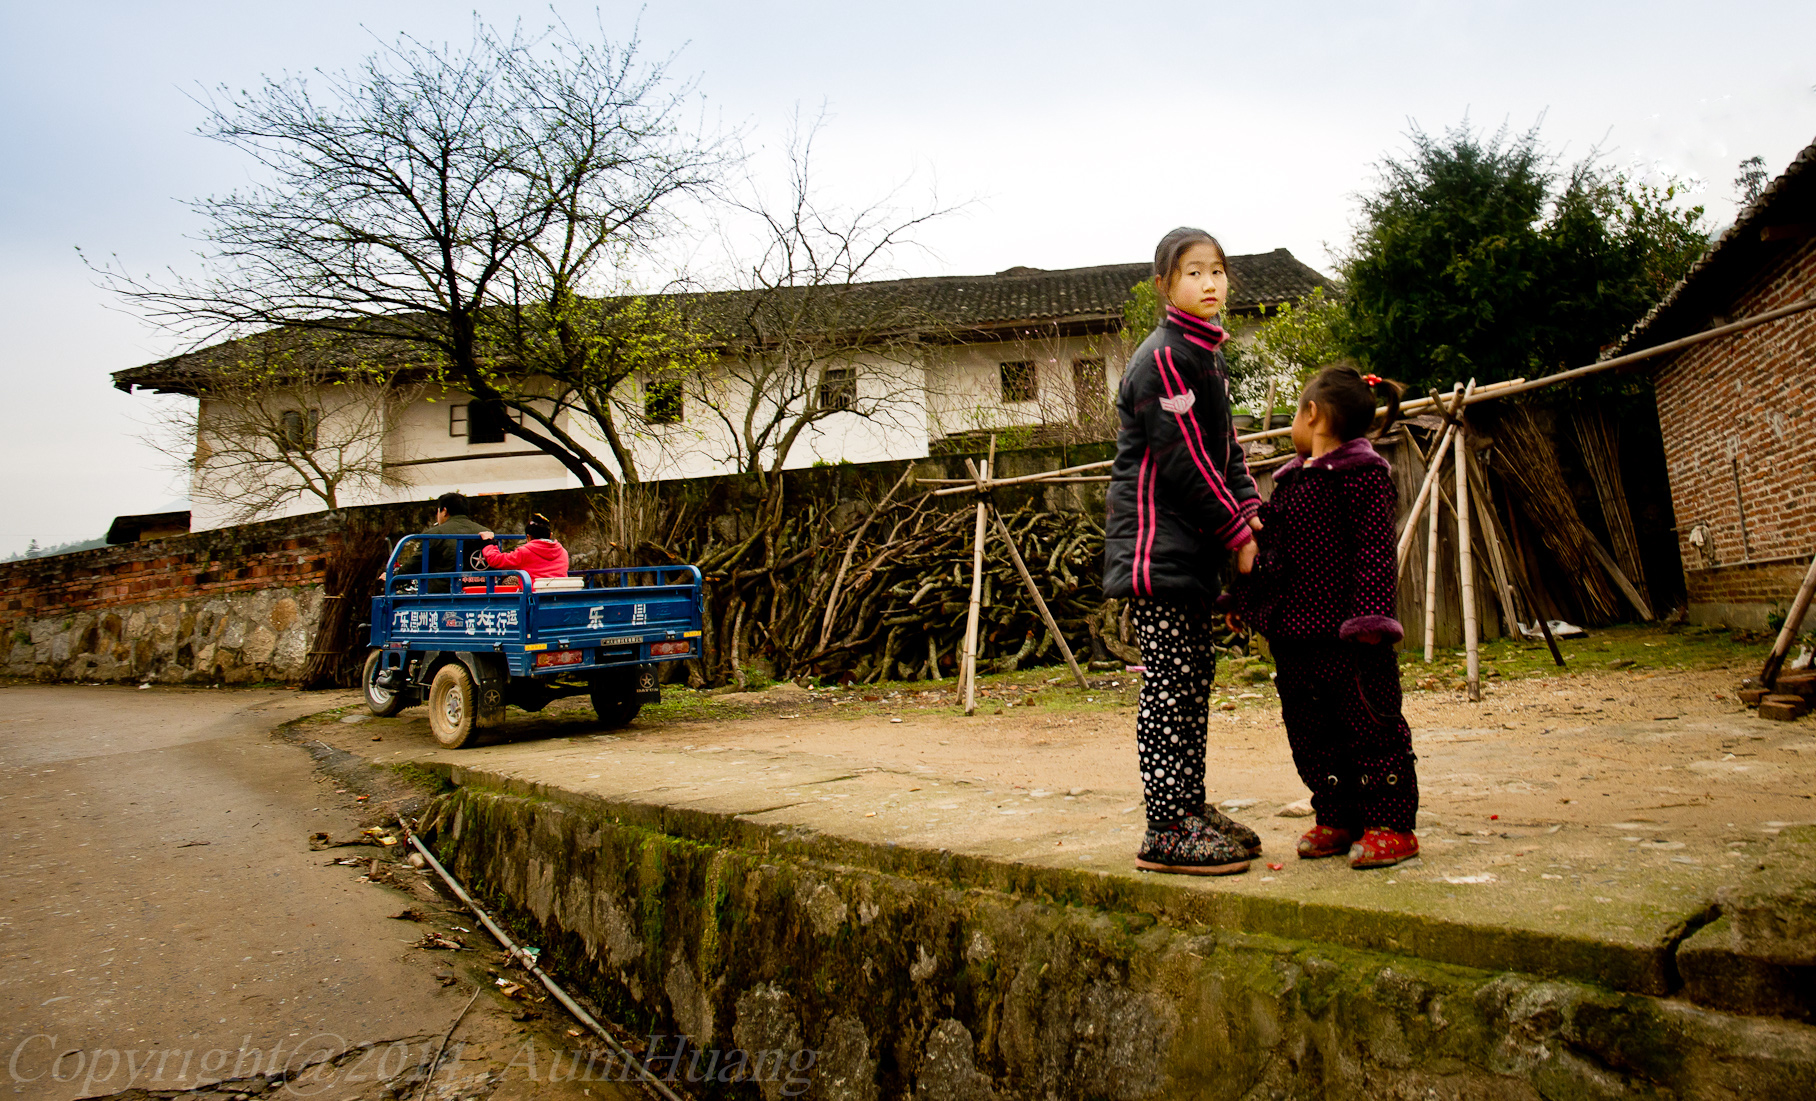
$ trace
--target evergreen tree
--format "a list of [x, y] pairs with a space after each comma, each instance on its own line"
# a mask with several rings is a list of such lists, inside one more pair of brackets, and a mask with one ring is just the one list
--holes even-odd
[[1593, 155], [1560, 175], [1535, 128], [1513, 137], [1505, 128], [1486, 137], [1464, 124], [1436, 138], [1414, 128], [1408, 156], [1383, 162], [1380, 187], [1362, 198], [1362, 220], [1344, 265], [1351, 348], [1377, 372], [1410, 383], [1418, 392], [1474, 377], [1482, 383], [1538, 374], [1591, 361], [1601, 347], [1615, 340], [1669, 288], [1707, 244], [1700, 207], [1680, 209], [1678, 185], [1642, 185], [1601, 167]]

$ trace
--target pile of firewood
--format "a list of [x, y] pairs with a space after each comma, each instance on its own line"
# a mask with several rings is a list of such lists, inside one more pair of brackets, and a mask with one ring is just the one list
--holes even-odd
[[[826, 677], [848, 682], [941, 679], [958, 669], [971, 583], [973, 511], [966, 503], [919, 494], [895, 501], [893, 492], [878, 505], [854, 509], [808, 502], [781, 510], [787, 517], [769, 525], [687, 524], [681, 517], [669, 527], [669, 539], [644, 539], [635, 557], [649, 563], [683, 561], [701, 564], [706, 578], [705, 658], [693, 675], [698, 683], [741, 682], [747, 667], [767, 665], [777, 678]], [[1139, 661], [1120, 602], [1102, 598], [1100, 581], [1104, 534], [1096, 519], [1086, 513], [1049, 511], [1031, 505], [1003, 515], [1026, 563], [1074, 653], [1102, 663]], [[986, 550], [979, 667], [990, 673], [1059, 661], [1057, 649], [1017, 575], [1005, 544], [993, 533]]]

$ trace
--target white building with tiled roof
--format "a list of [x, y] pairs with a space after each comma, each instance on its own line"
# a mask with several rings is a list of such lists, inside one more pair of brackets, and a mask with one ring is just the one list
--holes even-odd
[[[907, 358], [856, 357], [846, 382], [859, 398], [882, 399], [869, 416], [835, 413], [811, 425], [789, 450], [786, 467], [922, 457], [943, 444], [996, 432], [1005, 448], [1068, 433], [1074, 439], [1107, 439], [1115, 432], [1110, 405], [1128, 350], [1146, 334], [1123, 337], [1123, 316], [1133, 288], [1151, 276], [1151, 265], [1140, 263], [1057, 270], [1015, 267], [993, 275], [921, 278], [862, 284], [852, 290], [910, 304], [938, 330]], [[486, 422], [487, 413], [458, 392], [429, 395], [400, 412], [383, 445], [388, 465], [406, 477], [407, 487], [372, 492], [344, 504], [430, 498], [451, 489], [471, 494], [512, 493], [576, 487], [580, 483], [561, 462]], [[738, 412], [682, 398], [630, 428], [638, 471], [645, 482], [734, 472]], [[1231, 322], [1258, 317], [1330, 283], [1327, 278], [1281, 250], [1229, 257]], [[196, 395], [201, 388], [206, 352], [114, 373], [116, 386]], [[229, 518], [194, 493], [194, 531], [223, 526]], [[608, 453], [589, 422], [574, 416], [561, 427]], [[708, 314], [731, 300], [723, 294], [685, 295]], [[298, 513], [317, 507], [307, 499], [291, 506]]]

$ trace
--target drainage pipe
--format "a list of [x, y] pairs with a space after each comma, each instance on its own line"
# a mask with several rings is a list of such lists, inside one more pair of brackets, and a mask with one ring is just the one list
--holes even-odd
[[539, 980], [544, 987], [578, 1020], [589, 1028], [629, 1065], [638, 1069], [644, 1085], [667, 1101], [685, 1101], [630, 1052], [541, 968], [535, 956], [516, 946], [512, 940], [472, 898], [400, 817], [398, 821], [408, 841], [423, 857], [460, 901], [465, 904], [514, 959]]

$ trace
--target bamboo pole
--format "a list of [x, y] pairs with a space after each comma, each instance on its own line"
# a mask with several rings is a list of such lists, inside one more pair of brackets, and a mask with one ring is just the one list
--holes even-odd
[[1760, 679], [1761, 685], [1768, 689], [1772, 688], [1791, 644], [1799, 631], [1816, 591], [1816, 557], [1813, 557], [1805, 578], [1780, 630], [1771, 654], [1762, 668]]
[[1608, 551], [1591, 535], [1586, 541], [1593, 555], [1600, 563], [1623, 595], [1646, 622], [1652, 622], [1655, 618], [1648, 603]]
[[1485, 546], [1502, 611], [1504, 631], [1509, 631], [1517, 636], [1519, 621], [1503, 547], [1492, 519], [1492, 507], [1488, 497], [1486, 479], [1475, 456], [1471, 452], [1469, 458], [1469, 474], [1473, 490], [1472, 501]]
[[1086, 680], [1065, 638], [1028, 570], [1009, 529], [998, 511], [993, 509], [992, 514], [999, 536], [1005, 543], [1012, 561], [1024, 585], [1080, 688], [1089, 688]]
[[989, 506], [989, 499], [982, 490], [989, 476], [990, 464], [987, 459], [980, 469], [967, 459], [967, 467], [976, 475], [979, 492], [975, 507], [974, 556], [972, 583], [969, 600], [961, 673], [961, 684], [964, 701], [964, 713], [969, 716], [975, 713], [975, 689], [978, 631], [985, 550], [987, 535], [986, 517]]
[[1455, 449], [1455, 479], [1458, 556], [1466, 658], [1466, 675], [1468, 698], [1473, 702], [1480, 702], [1479, 632], [1474, 589], [1474, 560], [1471, 540], [1470, 491], [1468, 480], [1468, 443], [1466, 427], [1459, 426]]
[[1435, 499], [1430, 506], [1427, 534], [1427, 554], [1424, 591], [1424, 660], [1427, 665], [1433, 663], [1435, 652], [1436, 600], [1439, 520], [1439, 504]]
[[[1059, 476], [1074, 474], [1100, 469], [1113, 465], [1114, 460], [1105, 460], [1046, 472], [990, 481], [984, 486], [974, 480], [969, 480], [960, 485], [933, 491], [932, 496], [942, 496], [1040, 481]], [[923, 481], [935, 482], [944, 480], [923, 479]]]
[[[1505, 396], [1518, 388], [1528, 388], [1524, 378], [1483, 385], [1475, 389], [1468, 403], [1486, 401]], [[1435, 409], [1442, 411], [1442, 406], [1427, 396], [1402, 403], [1401, 414], [1408, 417]], [[1237, 435], [1236, 440], [1241, 443], [1289, 435], [1292, 429], [1288, 427], [1260, 432]], [[1376, 409], [1377, 418], [1384, 415], [1387, 409], [1383, 406]]]

